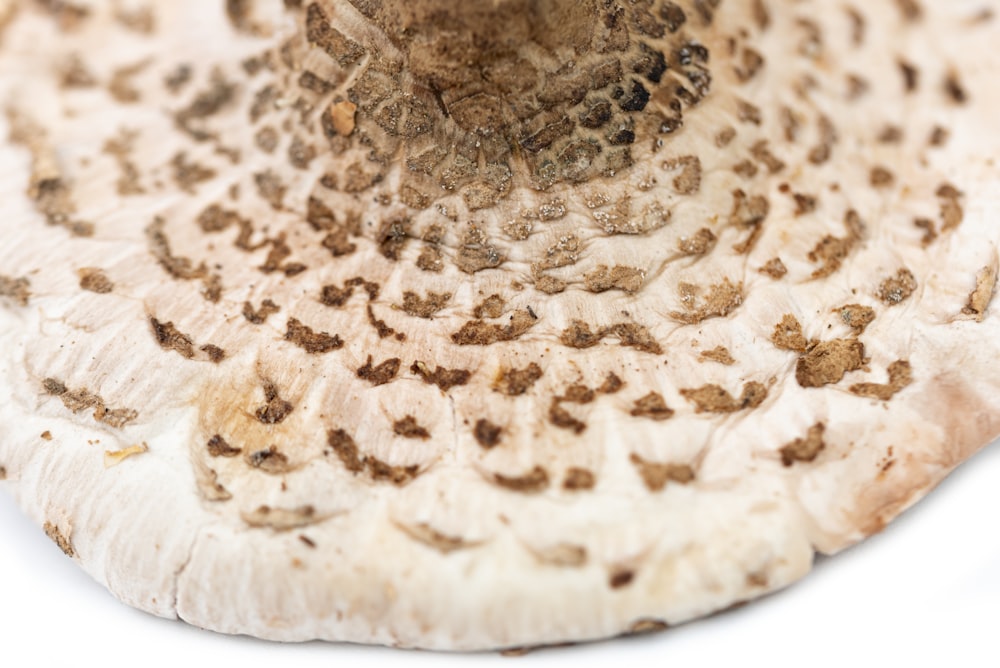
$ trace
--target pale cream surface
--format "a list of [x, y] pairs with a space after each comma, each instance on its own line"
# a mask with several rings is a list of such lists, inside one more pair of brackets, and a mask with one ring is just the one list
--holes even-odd
[[[991, 51], [997, 20], [978, 20], [975, 2], [926, 7], [922, 22], [905, 26], [892, 2], [867, 3], [864, 45], [849, 49], [852, 23], [843, 8], [817, 2], [771, 2], [767, 29], [724, 2], [706, 44], [718, 55], [743, 28], [767, 63], [747, 84], [724, 65], [714, 71], [713, 93], [686, 114], [683, 130], [633, 146], [636, 165], [620, 174], [536, 192], [516, 187], [493, 207], [474, 209], [464, 195], [443, 192], [432, 207], [413, 211], [395, 198], [407, 174], [396, 167], [365, 193], [321, 192], [338, 217], [361, 216], [355, 251], [334, 259], [304, 218], [323, 172], [364, 151], [355, 139], [295, 170], [277, 153], [257, 152], [245, 117], [257, 84], [247, 83], [210, 124], [220, 139], [205, 143], [181, 135], [171, 115], [208, 82], [210, 63], [236, 78], [240, 62], [270, 43], [232, 34], [222, 12], [192, 1], [157, 10], [157, 39], [117, 28], [105, 10], [49, 55], [37, 57], [37, 45], [58, 39], [51, 19], [25, 7], [3, 35], [0, 72], [10, 129], [19, 114], [45, 130], [33, 146], [4, 144], [0, 156], [4, 187], [0, 275], [30, 281], [25, 305], [13, 290], [0, 300], [0, 373], [13, 398], [3, 406], [0, 466], [20, 506], [66, 545], [89, 573], [130, 605], [212, 629], [284, 640], [319, 638], [448, 649], [503, 647], [595, 638], [687, 620], [787, 585], [809, 571], [814, 551], [833, 553], [875, 532], [1000, 431], [997, 361], [1000, 321], [990, 302], [997, 269], [996, 149], [990, 98], [1000, 63]], [[774, 327], [790, 314], [808, 341], [863, 342], [864, 361], [841, 381], [805, 388], [796, 367], [808, 353], [775, 346]], [[133, 80], [141, 100], [115, 103], [102, 87], [60, 92], [52, 71], [75, 48], [102, 82], [118, 67], [156, 55]], [[72, 183], [73, 219], [94, 223], [90, 238], [50, 225], [24, 193], [47, 159]], [[216, 202], [253, 221], [252, 250], [235, 247], [235, 228], [208, 235], [194, 221]], [[825, 235], [849, 239], [848, 210], [865, 223], [837, 270], [820, 279], [811, 252]], [[771, 203], [758, 240], [745, 254], [735, 250], [753, 228], [732, 223], [735, 188]], [[120, 194], [121, 164], [102, 147], [124, 127], [137, 132], [127, 157], [138, 166], [143, 193]], [[883, 384], [894, 361], [909, 361], [913, 380], [884, 402], [849, 391], [860, 383]], [[755, 386], [767, 395], [725, 414], [698, 404], [691, 391], [713, 384], [737, 399]], [[410, 238], [394, 261], [378, 243], [384, 223], [404, 214], [425, 241]], [[179, 150], [216, 173], [186, 192], [173, 181], [171, 162]], [[402, 308], [407, 291], [453, 295], [433, 318], [415, 318]], [[321, 303], [321, 288], [357, 277], [380, 286], [373, 298], [360, 285], [339, 308]], [[640, 284], [597, 292], [587, 280], [602, 267], [627, 267]], [[763, 138], [786, 166], [772, 173], [758, 153], [753, 177], [732, 170]], [[444, 228], [441, 272], [423, 270], [417, 259], [434, 224]], [[291, 318], [329, 336], [327, 351], [310, 353], [288, 335]], [[187, 281], [167, 276], [159, 231], [173, 254], [207, 268]], [[196, 62], [195, 81], [175, 99], [160, 81], [181, 61]], [[809, 162], [823, 115], [835, 120], [837, 139], [826, 162]], [[277, 209], [257, 192], [254, 173], [278, 172], [288, 188]], [[534, 364], [542, 374], [516, 397], [502, 393], [503, 373]], [[697, 314], [712, 287], [727, 283], [739, 292], [716, 318]], [[261, 270], [279, 233], [303, 271]], [[410, 367], [469, 371], [468, 381], [442, 390]], [[851, 332], [840, 313], [847, 303], [871, 307], [876, 318], [862, 333]], [[822, 448], [799, 461], [782, 452], [822, 423]], [[944, 231], [942, 184], [960, 189], [961, 223]], [[677, 160], [693, 155], [701, 162], [701, 186], [693, 190], [678, 182]], [[916, 287], [894, 305], [882, 285], [905, 267]], [[608, 333], [594, 345], [566, 345], [575, 320]], [[108, 293], [81, 289], [79, 269], [100, 268], [114, 286]], [[461, 345], [467, 323], [504, 335], [489, 345]], [[358, 376], [369, 356], [393, 369], [382, 385]], [[900, 57], [920, 70], [920, 86], [908, 95], [901, 90]], [[155, 338], [156, 327], [169, 322], [188, 341], [170, 350]], [[651, 392], [675, 413], [663, 420], [637, 408]], [[958, 105], [941, 88], [953, 69], [970, 97]], [[281, 306], [259, 325], [242, 314], [266, 298]], [[704, 256], [681, 250], [703, 228], [716, 240]], [[845, 93], [849, 74], [861, 72], [871, 89], [854, 102]], [[801, 136], [790, 142], [781, 123], [783, 106], [801, 117]], [[466, 260], [486, 247], [503, 261], [471, 272]], [[109, 468], [104, 454], [141, 444], [149, 448]], [[913, 218], [932, 220], [940, 236], [925, 246]], [[428, 437], [405, 437], [393, 426], [412, 416]], [[567, 282], [565, 291], [549, 294], [538, 286], [543, 273]], [[802, 46], [810, 28], [803, 18], [823, 27], [823, 46]], [[269, 401], [289, 402], [278, 421], [260, 418]], [[239, 454], [219, 457], [207, 446], [217, 434]], [[474, 315], [494, 293], [503, 298], [498, 315]], [[701, 356], [721, 345], [736, 362], [727, 366]], [[757, 271], [778, 256], [788, 271], [778, 278]], [[740, 100], [758, 107], [762, 123], [740, 119]], [[892, 185], [873, 187], [871, 169], [890, 168]], [[876, 141], [886, 124], [903, 129], [899, 143]], [[88, 390], [88, 407], [74, 413], [66, 397]], [[927, 146], [936, 125], [951, 132], [943, 147]], [[480, 420], [500, 429], [497, 444], [484, 443]], [[574, 468], [588, 472], [592, 485], [566, 485]], [[293, 119], [294, 100], [278, 100], [272, 112]], [[795, 193], [817, 199], [815, 211], [796, 210]], [[367, 310], [406, 339], [380, 335]], [[222, 283], [216, 302], [204, 298], [214, 273]], [[729, 126], [739, 131], [724, 148], [716, 139]], [[978, 293], [987, 306], [981, 315], [968, 310]], [[294, 23], [281, 18], [275, 34], [290, 34]], [[306, 49], [303, 68], [324, 56]], [[226, 352], [217, 364], [207, 344]]]

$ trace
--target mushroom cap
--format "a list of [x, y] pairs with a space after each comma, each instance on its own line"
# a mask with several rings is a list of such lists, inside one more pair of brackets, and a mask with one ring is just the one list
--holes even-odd
[[500, 47], [476, 77], [405, 68], [437, 44], [393, 40], [397, 20], [420, 36], [421, 15], [387, 18], [363, 2], [207, 4], [185, 0], [165, 6], [53, 3], [0, 5], [0, 90], [8, 139], [0, 148], [0, 382], [11, 397], [1, 408], [0, 477], [25, 511], [93, 577], [131, 606], [214, 630], [280, 640], [325, 639], [444, 649], [485, 649], [584, 640], [672, 625], [784, 587], [809, 571], [814, 553], [832, 554], [878, 531], [1000, 432], [1000, 317], [991, 306], [998, 272], [992, 84], [1000, 70], [997, 21], [973, 3], [872, 2], [848, 8], [815, 1], [621, 3], [599, 16], [598, 27], [550, 44], [531, 33], [523, 52]]

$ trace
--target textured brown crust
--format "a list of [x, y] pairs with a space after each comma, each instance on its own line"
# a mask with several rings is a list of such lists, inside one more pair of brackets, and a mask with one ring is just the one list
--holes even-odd
[[0, 354], [2, 483], [63, 550], [124, 602], [210, 629], [283, 640], [327, 639], [446, 649], [517, 647], [597, 638], [680, 623], [785, 586], [808, 572], [814, 552], [834, 553], [879, 530], [1000, 432], [995, 154], [996, 21], [971, 21], [956, 5], [880, 1], [845, 8], [816, 0], [629, 2], [231, 2], [214, 5], [184, 0], [123, 22], [109, 7], [27, 2], [10, 20], [0, 45], [5, 141], [0, 150]]

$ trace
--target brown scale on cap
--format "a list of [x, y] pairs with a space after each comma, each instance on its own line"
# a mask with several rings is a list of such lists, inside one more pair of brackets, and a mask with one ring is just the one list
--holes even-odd
[[[930, 390], [958, 383], [924, 366], [929, 327], [992, 331], [998, 267], [974, 170], [951, 160], [971, 145], [964, 123], [981, 115], [984, 75], [965, 58], [926, 53], [942, 10], [914, 0], [887, 0], [836, 8], [816, 0], [480, 0], [384, 0], [220, 1], [211, 17], [195, 0], [181, 0], [134, 15], [60, 2], [26, 4], [4, 32], [0, 66], [18, 72], [28, 35], [50, 35], [20, 91], [2, 82], [11, 149], [19, 156], [17, 231], [0, 221], [0, 324], [47, 317], [39, 340], [74, 340], [67, 353], [30, 355], [45, 416], [94, 415], [87, 427], [148, 434], [161, 406], [194, 408], [193, 433], [182, 435], [202, 498], [219, 517], [263, 540], [306, 525], [317, 550], [357, 565], [334, 529], [377, 516], [393, 519], [363, 529], [388, 551], [419, 549], [422, 572], [445, 592], [443, 559], [488, 560], [498, 544], [523, 553], [505, 564], [542, 564], [555, 584], [573, 569], [581, 591], [612, 590], [618, 606], [666, 571], [660, 543], [625, 548], [615, 530], [637, 519], [603, 500], [637, 498], [636, 514], [672, 523], [709, 491], [724, 508], [728, 491], [764, 476], [804, 478], [810, 488], [831, 489], [828, 462], [851, 458], [844, 470], [865, 471], [864, 442], [839, 444], [833, 416], [854, 415], [865, 424], [924, 414]], [[859, 538], [844, 512], [804, 537], [804, 544], [831, 551]], [[740, 578], [753, 591], [719, 593], [726, 601], [784, 585], [791, 576], [749, 561]], [[630, 609], [620, 630], [680, 620], [672, 611]], [[205, 19], [219, 39], [197, 45], [171, 27]], [[105, 363], [119, 349], [148, 360], [153, 374]], [[759, 425], [786, 423], [792, 413], [803, 431], [779, 443]], [[855, 498], [814, 499], [807, 510], [782, 497], [799, 515], [826, 506], [848, 509]], [[852, 480], [891, 497], [877, 508], [895, 508], [910, 492]], [[602, 518], [580, 534], [563, 519], [574, 513]], [[25, 239], [48, 250], [31, 256], [12, 251]], [[26, 334], [15, 341], [34, 352], [41, 344]], [[655, 581], [664, 601], [672, 600], [669, 581]], [[149, 48], [140, 57], [121, 46], [138, 42]], [[527, 518], [546, 518], [544, 536]]]
[[93, 408], [93, 420], [104, 423], [116, 429], [120, 429], [132, 422], [139, 416], [138, 411], [128, 408], [109, 408], [101, 397], [86, 389], [69, 390], [61, 381], [51, 378], [46, 378], [41, 385], [47, 394], [60, 398], [66, 408], [74, 413]]
[[630, 460], [635, 466], [646, 487], [652, 492], [659, 492], [670, 482], [686, 485], [694, 481], [696, 477], [694, 469], [688, 464], [662, 463], [648, 461], [637, 454], [632, 454]]
[[69, 537], [54, 524], [50, 522], [46, 522], [43, 527], [45, 533], [57, 546], [65, 555], [71, 558], [76, 557], [76, 552], [70, 536]]
[[111, 292], [114, 288], [114, 284], [100, 268], [87, 267], [79, 269], [78, 273], [80, 281], [80, 287], [86, 290], [99, 294], [106, 294]]
[[4, 297], [12, 299], [15, 303], [21, 306], [27, 306], [31, 295], [30, 288], [30, 280], [26, 277], [13, 277], [0, 275], [0, 297]]
[[825, 427], [824, 423], [818, 423], [810, 427], [805, 437], [796, 439], [781, 448], [779, 452], [784, 466], [789, 468], [796, 462], [813, 462], [826, 447], [823, 438]]

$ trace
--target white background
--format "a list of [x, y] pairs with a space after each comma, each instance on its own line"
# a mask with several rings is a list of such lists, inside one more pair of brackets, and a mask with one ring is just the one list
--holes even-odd
[[198, 667], [203, 666], [273, 666], [303, 668], [315, 666], [549, 666], [573, 664], [574, 668], [644, 665], [673, 666], [841, 665], [934, 666], [1000, 666], [1000, 441], [955, 472], [940, 488], [876, 537], [836, 557], [818, 559], [814, 573], [790, 589], [730, 612], [650, 636], [533, 652], [517, 659], [494, 654], [450, 655], [328, 644], [282, 645], [222, 636], [145, 615], [122, 606], [89, 578], [16, 509], [8, 495], [0, 494], [0, 666]]

